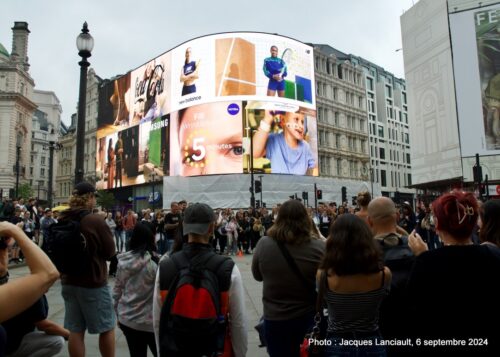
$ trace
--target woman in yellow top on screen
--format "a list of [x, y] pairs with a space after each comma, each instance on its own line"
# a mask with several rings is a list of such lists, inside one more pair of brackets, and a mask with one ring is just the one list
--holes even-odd
[[181, 71], [180, 81], [183, 82], [182, 96], [196, 92], [195, 80], [199, 78], [198, 74], [200, 61], [196, 62], [191, 59], [191, 47], [187, 47], [185, 54], [185, 61]]
[[179, 111], [178, 118], [179, 128], [180, 162], [181, 168], [179, 172], [181, 176], [188, 176], [237, 173], [242, 173], [243, 169], [242, 119], [241, 112], [238, 107], [237, 113], [231, 112], [231, 108], [235, 108], [235, 103], [222, 102], [198, 105]]
[[[311, 174], [316, 165], [309, 143], [304, 140], [306, 131], [305, 118], [304, 114], [297, 112], [266, 111], [264, 117], [261, 121], [258, 129], [253, 136], [253, 155], [255, 159], [264, 156], [271, 161], [271, 173], [280, 173], [302, 175]], [[282, 131], [275, 133], [271, 133], [271, 127], [274, 121], [274, 116], [280, 119]]]

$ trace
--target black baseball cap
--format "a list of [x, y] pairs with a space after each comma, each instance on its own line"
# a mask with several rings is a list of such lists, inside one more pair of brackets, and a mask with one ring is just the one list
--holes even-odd
[[186, 208], [184, 213], [183, 228], [183, 233], [186, 234], [192, 233], [200, 235], [203, 235], [207, 233], [211, 223], [215, 222], [216, 218], [215, 214], [212, 208], [206, 204], [202, 203], [195, 203]]
[[98, 196], [98, 195], [94, 186], [87, 182], [80, 182], [75, 186], [73, 191], [73, 195], [76, 195], [80, 196], [88, 193], [92, 193], [96, 196]]

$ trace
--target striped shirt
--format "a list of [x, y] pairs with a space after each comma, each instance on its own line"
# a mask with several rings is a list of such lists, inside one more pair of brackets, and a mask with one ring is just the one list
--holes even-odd
[[367, 292], [355, 293], [338, 293], [327, 289], [326, 296], [329, 317], [328, 324], [328, 332], [338, 333], [347, 332], [372, 332], [378, 330], [379, 313], [380, 305], [389, 292], [391, 286], [386, 284], [385, 279], [385, 274], [384, 272], [381, 287]]

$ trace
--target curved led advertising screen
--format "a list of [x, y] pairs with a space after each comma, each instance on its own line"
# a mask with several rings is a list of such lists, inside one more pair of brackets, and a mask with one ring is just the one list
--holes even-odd
[[98, 178], [97, 188], [105, 189], [139, 184], [157, 180], [166, 175], [189, 176], [220, 174], [248, 173], [253, 163], [254, 172], [318, 175], [318, 167], [315, 90], [312, 47], [290, 38], [260, 33], [240, 32], [211, 35], [191, 40], [167, 52], [122, 76], [104, 82], [99, 93], [96, 170]]

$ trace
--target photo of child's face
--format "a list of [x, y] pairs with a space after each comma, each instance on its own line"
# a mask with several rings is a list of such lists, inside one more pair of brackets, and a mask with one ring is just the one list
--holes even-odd
[[180, 123], [179, 138], [181, 159], [181, 176], [188, 176], [233, 173], [242, 173], [243, 163], [242, 124], [241, 115], [230, 115], [227, 110], [227, 103], [214, 103], [187, 108]]
[[284, 119], [283, 126], [283, 131], [290, 134], [295, 140], [302, 141], [304, 138], [304, 114], [288, 112], [284, 116], [283, 121]]

